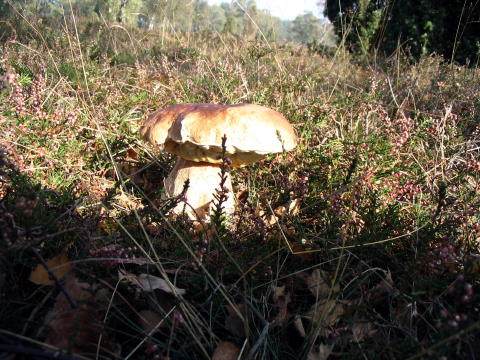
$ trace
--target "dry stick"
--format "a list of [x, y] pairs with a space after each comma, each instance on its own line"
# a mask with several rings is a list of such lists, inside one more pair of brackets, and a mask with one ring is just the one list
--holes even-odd
[[42, 256], [41, 255], [36, 248], [32, 247], [28, 248], [35, 256], [48, 273], [50, 278], [65, 296], [70, 305], [72, 309], [74, 309], [78, 308], [78, 305], [76, 301], [71, 298], [69, 294], [65, 289], [55, 274], [52, 272]]
[[[52, 234], [48, 234], [41, 237], [36, 240], [37, 243], [39, 243], [45, 240], [61, 235], [65, 233], [83, 230], [85, 230], [84, 228], [80, 227], [72, 227], [74, 228], [65, 229]], [[71, 210], [67, 210], [67, 212], [69, 211]], [[60, 215], [63, 216], [63, 215], [64, 214]]]

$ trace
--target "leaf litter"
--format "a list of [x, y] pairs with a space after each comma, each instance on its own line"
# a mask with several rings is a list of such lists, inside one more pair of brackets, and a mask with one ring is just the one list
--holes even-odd
[[[46, 264], [49, 269], [57, 279], [62, 279], [65, 275], [71, 271], [72, 266], [66, 254], [62, 253], [58, 255], [47, 260]], [[42, 264], [38, 264], [30, 274], [29, 279], [32, 282], [38, 285], [53, 285], [54, 281], [50, 277], [48, 272]]]
[[164, 291], [170, 294], [177, 295], [186, 295], [186, 289], [181, 289], [174, 286], [162, 278], [152, 275], [144, 273], [137, 275], [120, 270], [118, 271], [119, 281], [126, 281], [144, 291], [149, 292], [153, 291], [157, 289]]
[[102, 287], [98, 284], [90, 284], [79, 281], [74, 275], [70, 274], [65, 278], [64, 287], [69, 296], [79, 304], [74, 309], [63, 293], [59, 294], [53, 307], [47, 314], [44, 322], [47, 329], [45, 343], [56, 348], [67, 350], [71, 352], [88, 356], [93, 356], [99, 352], [105, 353], [112, 357], [116, 358], [119, 351], [119, 345], [113, 342], [103, 322], [103, 311], [106, 308], [110, 298], [110, 293], [106, 288]]

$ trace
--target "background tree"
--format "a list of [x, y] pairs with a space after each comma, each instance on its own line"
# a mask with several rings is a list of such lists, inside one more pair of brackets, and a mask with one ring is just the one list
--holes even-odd
[[246, 3], [246, 8], [243, 8], [243, 36], [246, 38], [254, 38], [257, 32], [258, 28], [258, 11], [255, 0], [251, 0]]
[[263, 10], [259, 9], [257, 14], [256, 21], [259, 28], [260, 28], [267, 40], [272, 41], [277, 41], [281, 42], [285, 41], [288, 37], [289, 32], [287, 28], [290, 21], [284, 21], [277, 17], [272, 16], [267, 10]]
[[225, 13], [221, 7], [217, 5], [213, 5], [208, 7], [208, 16], [207, 20], [211, 29], [217, 32], [221, 32], [223, 29], [226, 19]]
[[329, 25], [315, 16], [311, 13], [307, 13], [302, 15], [297, 16], [290, 24], [290, 34], [289, 36], [291, 40], [305, 44], [318, 43], [324, 42], [331, 42], [330, 39], [326, 40], [330, 37], [328, 33]]
[[12, 17], [12, 9], [9, 3], [6, 2], [6, 0], [0, 0], [0, 43], [4, 43], [6, 39], [12, 37], [13, 35], [14, 30], [12, 26], [8, 20], [13, 18]]
[[478, 59], [480, 47], [480, 1], [475, 0], [337, 0], [326, 0], [324, 12], [333, 23], [337, 33], [346, 43], [347, 47], [354, 52], [365, 52], [380, 51], [388, 55], [396, 50], [399, 45], [407, 49], [414, 58], [434, 52], [441, 54], [447, 58], [463, 63]]
[[32, 35], [26, 22], [21, 20], [18, 14], [31, 14], [33, 22], [39, 20], [43, 27], [47, 26], [53, 35], [63, 25], [64, 14], [70, 22], [73, 14], [81, 28], [88, 27], [87, 33], [94, 36], [96, 30], [104, 25], [122, 24], [126, 28], [139, 28], [143, 30], [157, 31], [163, 34], [172, 34], [194, 32], [206, 30], [228, 33], [249, 40], [261, 37], [271, 41], [282, 43], [288, 41], [306, 44], [316, 41], [320, 43], [325, 42], [332, 46], [332, 36], [324, 36], [330, 25], [311, 14], [302, 15], [293, 21], [282, 20], [272, 15], [266, 10], [258, 8], [255, 0], [239, 0], [235, 2], [225, 2], [220, 5], [209, 5], [208, 0], [10, 0], [0, 0], [0, 39], [12, 38], [14, 33], [29, 39]]

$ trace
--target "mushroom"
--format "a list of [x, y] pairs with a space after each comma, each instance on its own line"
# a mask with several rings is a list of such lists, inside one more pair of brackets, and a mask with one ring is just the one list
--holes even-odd
[[[291, 150], [296, 146], [297, 140], [293, 126], [279, 113], [266, 107], [252, 104], [220, 105], [214, 104], [178, 104], [156, 111], [149, 115], [140, 130], [142, 138], [154, 144], [162, 146], [166, 151], [177, 155], [178, 159], [172, 171], [164, 181], [166, 197], [175, 197], [183, 192], [185, 181], [190, 180], [185, 195], [186, 207], [180, 203], [172, 211], [177, 214], [184, 210], [191, 219], [205, 219], [210, 214], [212, 202], [219, 188], [222, 162], [222, 138], [226, 137], [225, 146], [225, 155], [233, 167], [241, 167], [257, 161], [272, 153], [277, 153]], [[222, 204], [225, 214], [233, 213], [235, 203], [230, 175], [228, 171], [224, 176], [223, 192], [227, 193], [227, 200]]]

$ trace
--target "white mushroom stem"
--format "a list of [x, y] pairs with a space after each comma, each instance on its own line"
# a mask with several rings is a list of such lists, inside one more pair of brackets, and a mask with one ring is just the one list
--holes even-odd
[[[164, 181], [164, 185], [167, 197], [174, 197], [180, 195], [184, 188], [186, 180], [189, 180], [189, 186], [185, 194], [185, 202], [182, 201], [171, 211], [176, 214], [180, 214], [184, 209], [187, 215], [193, 220], [204, 219], [210, 215], [215, 200], [214, 196], [220, 187], [221, 177], [221, 170], [219, 165], [203, 162], [193, 162], [179, 157], [172, 171]], [[230, 174], [227, 171], [224, 187], [226, 189], [228, 198], [222, 205], [224, 209], [224, 214], [231, 214], [234, 210], [234, 197]]]

